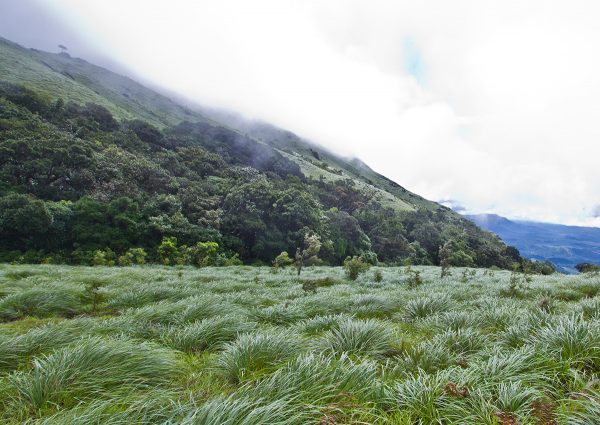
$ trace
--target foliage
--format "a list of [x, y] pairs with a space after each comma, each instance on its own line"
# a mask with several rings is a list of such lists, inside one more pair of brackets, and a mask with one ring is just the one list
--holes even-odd
[[147, 255], [146, 251], [142, 248], [129, 248], [126, 253], [119, 257], [118, 262], [120, 266], [124, 266], [141, 265], [145, 264]]
[[306, 233], [304, 237], [304, 248], [297, 248], [294, 261], [294, 264], [297, 270], [297, 275], [300, 275], [302, 269], [305, 265], [309, 265], [316, 264], [319, 260], [318, 255], [321, 248], [321, 241], [319, 235]]
[[581, 273], [589, 273], [600, 272], [600, 266], [598, 265], [593, 264], [589, 263], [581, 263], [576, 265], [576, 269]]
[[[457, 266], [498, 266], [507, 268], [521, 257], [494, 238], [453, 213], [413, 196], [384, 178], [365, 169], [359, 170], [337, 158], [321, 155], [322, 171], [334, 170], [335, 180], [311, 179], [285, 149], [260, 142], [224, 126], [208, 124], [175, 106], [156, 115], [140, 105], [161, 97], [138, 85], [131, 93], [146, 93], [146, 97], [128, 99], [116, 107], [110, 90], [102, 88], [122, 77], [111, 75], [91, 88], [84, 86], [107, 71], [63, 57], [44, 56], [42, 65], [33, 58], [42, 53], [24, 52], [2, 40], [0, 49], [17, 63], [34, 61], [23, 72], [33, 78], [31, 68], [45, 75], [45, 80], [54, 82], [47, 87], [0, 82], [0, 235], [5, 242], [0, 250], [0, 260], [14, 262], [68, 262], [78, 264], [135, 264], [127, 250], [141, 248], [148, 254], [144, 261], [174, 264], [221, 265], [234, 255], [245, 263], [269, 263], [280, 253], [301, 251], [294, 258], [298, 269], [316, 259], [340, 266], [346, 257], [361, 256], [368, 263], [398, 263], [408, 258], [414, 264], [439, 264], [439, 246], [452, 243], [451, 263]], [[307, 233], [320, 239], [319, 255], [305, 256]], [[218, 255], [202, 253], [198, 243], [217, 243]], [[179, 253], [163, 244], [163, 238], [177, 238]], [[67, 73], [44, 74], [50, 62]], [[1, 65], [6, 75], [18, 80], [19, 76], [10, 66]], [[115, 253], [115, 258], [102, 259], [98, 251]], [[82, 76], [81, 81], [67, 78], [72, 73]], [[304, 143], [291, 135], [286, 135], [300, 145]], [[264, 137], [276, 144], [268, 131]], [[93, 76], [82, 75], [82, 66]], [[393, 201], [382, 202], [381, 195]]]
[[157, 252], [158, 258], [161, 263], [165, 265], [173, 265], [177, 264], [180, 258], [179, 255], [180, 254], [179, 249], [177, 246], [177, 239], [174, 237], [163, 237], [161, 244], [157, 248]]
[[355, 257], [347, 257], [344, 263], [344, 267], [347, 277], [351, 280], [356, 280], [360, 274], [366, 273], [370, 269], [370, 264], [363, 261], [362, 257], [358, 257], [354, 256]]
[[[416, 196], [355, 160], [349, 161], [318, 149], [291, 133], [266, 125], [193, 111], [122, 76], [64, 54], [58, 55], [27, 49], [5, 40], [0, 41], [2, 55], [0, 93], [0, 196], [27, 194], [44, 203], [54, 220], [41, 236], [26, 228], [7, 238], [14, 246], [3, 247], [1, 259], [20, 262], [57, 262], [90, 263], [94, 251], [109, 248], [121, 257], [129, 248], [140, 247], [149, 252], [148, 261], [157, 260], [155, 249], [164, 237], [176, 237], [179, 243], [189, 247], [205, 241], [218, 242], [222, 253], [236, 254], [246, 263], [269, 262], [281, 251], [293, 252], [302, 242], [307, 228], [321, 237], [323, 248], [320, 257], [327, 263], [340, 265], [346, 256], [364, 255], [372, 251], [380, 261], [390, 263], [439, 264], [439, 246], [452, 239], [462, 266], [509, 266], [520, 259], [517, 252], [450, 210]], [[167, 197], [175, 201], [167, 209], [161, 199]], [[111, 204], [120, 197], [129, 200]]]
[[374, 273], [374, 274], [373, 278], [376, 283], [379, 283], [383, 281], [383, 272], [382, 274], [381, 270], [376, 270]]
[[408, 276], [406, 280], [409, 288], [413, 289], [420, 286], [424, 283], [423, 279], [422, 279], [420, 271], [418, 270], [409, 269], [407, 272]]
[[278, 269], [287, 267], [293, 264], [294, 260], [291, 259], [287, 251], [283, 251], [274, 259], [272, 264], [274, 269], [277, 271]]

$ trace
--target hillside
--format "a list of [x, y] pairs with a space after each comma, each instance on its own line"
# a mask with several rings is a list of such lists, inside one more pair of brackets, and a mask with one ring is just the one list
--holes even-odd
[[439, 246], [449, 241], [453, 254], [451, 261], [456, 266], [509, 266], [520, 259], [518, 252], [449, 209], [415, 195], [355, 159], [346, 160], [317, 145], [269, 124], [245, 121], [232, 114], [214, 113], [210, 109], [185, 107], [129, 79], [71, 56], [26, 49], [2, 38], [0, 42], [0, 203], [3, 258], [8, 261], [44, 261], [89, 263], [99, 250], [109, 256], [122, 254], [133, 248], [144, 248], [152, 259], [162, 261], [160, 243], [171, 237], [178, 254], [169, 260], [184, 263], [197, 261], [197, 252], [189, 249], [199, 242], [217, 242], [222, 258], [238, 255], [244, 262], [269, 262], [282, 251], [295, 252], [307, 234], [317, 234], [322, 243], [320, 258], [328, 264], [339, 264], [346, 256], [361, 255], [374, 261], [437, 264]]
[[517, 247], [524, 256], [541, 261], [548, 260], [555, 264], [562, 270], [569, 273], [575, 272], [575, 265], [582, 263], [600, 264], [600, 228], [572, 226], [526, 221], [509, 220], [503, 217], [491, 214], [481, 214], [465, 216], [481, 227], [497, 234], [508, 243]]

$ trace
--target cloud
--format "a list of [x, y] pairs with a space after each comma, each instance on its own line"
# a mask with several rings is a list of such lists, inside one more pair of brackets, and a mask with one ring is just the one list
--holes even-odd
[[39, 4], [55, 14], [92, 45], [144, 78], [206, 104], [229, 108], [270, 121], [346, 154], [356, 154], [376, 169], [411, 190], [433, 200], [452, 199], [474, 212], [492, 212], [512, 217], [567, 223], [600, 225], [600, 218], [589, 214], [600, 198], [600, 144], [600, 56], [600, 5], [593, 1], [550, 2], [542, 0], [521, 2], [467, 1], [308, 1], [276, 0], [200, 2], [117, 1], [39, 0]]

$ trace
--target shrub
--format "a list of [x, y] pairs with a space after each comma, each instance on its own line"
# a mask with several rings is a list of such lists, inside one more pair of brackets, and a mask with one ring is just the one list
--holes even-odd
[[101, 291], [102, 287], [107, 283], [102, 280], [98, 279], [90, 279], [85, 285], [86, 295], [91, 299], [92, 305], [92, 312], [95, 312], [98, 305], [106, 299], [106, 294]]
[[221, 258], [219, 254], [219, 245], [215, 242], [198, 242], [197, 244], [191, 247], [187, 248], [187, 262], [200, 267], [213, 266], [219, 265]]
[[118, 262], [120, 266], [124, 266], [141, 265], [145, 264], [147, 255], [146, 251], [142, 248], [130, 248], [127, 252], [119, 257]]
[[109, 248], [108, 248], [104, 250], [96, 250], [93, 255], [92, 261], [92, 265], [97, 266], [115, 266], [116, 254]]
[[178, 263], [180, 255], [179, 249], [177, 246], [177, 238], [173, 237], [163, 237], [160, 245], [156, 249], [159, 261], [165, 265], [174, 265]]
[[589, 273], [600, 272], [600, 266], [595, 264], [587, 263], [580, 263], [575, 266], [577, 270], [581, 273]]
[[381, 271], [380, 270], [376, 270], [374, 273], [374, 277], [373, 278], [376, 283], [379, 283], [383, 281], [383, 275]]
[[297, 248], [294, 260], [294, 264], [297, 270], [297, 275], [300, 275], [302, 270], [305, 265], [311, 265], [316, 264], [321, 261], [318, 257], [322, 244], [319, 236], [315, 234], [306, 233], [304, 239], [304, 249]]
[[354, 257], [347, 257], [344, 262], [344, 267], [346, 275], [350, 280], [356, 280], [360, 274], [365, 273], [370, 268], [370, 264], [363, 261], [362, 257], [352, 256]]
[[329, 277], [315, 279], [301, 280], [303, 292], [311, 292], [315, 293], [318, 288], [324, 287], [328, 287], [332, 286], [337, 283], [333, 278]]
[[420, 271], [411, 269], [407, 272], [409, 275], [406, 281], [409, 288], [413, 289], [422, 285], [424, 282], [420, 274]]
[[290, 255], [286, 252], [288, 251], [283, 251], [274, 259], [272, 264], [274, 269], [276, 270], [287, 267], [293, 264], [293, 260], [288, 256]]
[[229, 258], [225, 260], [225, 266], [236, 266], [243, 265], [243, 263], [241, 259], [240, 260], [239, 255], [240, 254], [236, 253]]

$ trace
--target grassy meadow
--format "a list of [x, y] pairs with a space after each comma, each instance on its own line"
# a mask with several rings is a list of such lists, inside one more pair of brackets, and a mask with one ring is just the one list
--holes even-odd
[[268, 268], [117, 267], [25, 266], [1, 265], [0, 270], [0, 423], [81, 424], [322, 424], [600, 424], [600, 278], [592, 276], [537, 276], [530, 279], [504, 271], [452, 269], [452, 275], [441, 280], [438, 267], [373, 268], [353, 282], [345, 277], [343, 268], [307, 267], [299, 278], [290, 269], [274, 273]]

